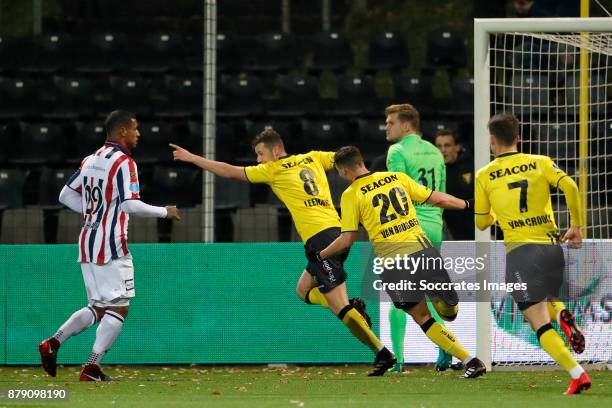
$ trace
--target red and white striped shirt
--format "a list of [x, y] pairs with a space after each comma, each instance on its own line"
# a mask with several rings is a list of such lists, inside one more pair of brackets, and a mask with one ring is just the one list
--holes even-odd
[[127, 200], [140, 200], [139, 189], [138, 173], [136, 164], [125, 147], [117, 143], [107, 142], [97, 152], [85, 158], [82, 162], [79, 170], [75, 172], [66, 184], [71, 189], [81, 194], [81, 202], [83, 218], [83, 223], [79, 237], [79, 262], [86, 263], [106, 264], [111, 260], [121, 258], [129, 253], [127, 242], [129, 215], [122, 210], [121, 203]]

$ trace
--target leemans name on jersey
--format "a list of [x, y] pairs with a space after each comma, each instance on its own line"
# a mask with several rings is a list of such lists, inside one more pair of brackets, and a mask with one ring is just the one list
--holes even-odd
[[83, 223], [79, 237], [79, 262], [90, 262], [103, 265], [113, 259], [117, 259], [129, 253], [127, 246], [127, 235], [129, 219], [129, 215], [121, 209], [121, 203], [126, 200], [133, 199], [140, 199], [137, 166], [124, 147], [116, 143], [108, 142], [94, 154], [85, 158], [82, 162], [80, 168], [71, 177], [66, 185], [81, 194]]
[[339, 227], [340, 223], [338, 215], [331, 197], [326, 172], [334, 169], [334, 152], [311, 151], [305, 154], [290, 155], [268, 163], [245, 167], [245, 173], [250, 183], [264, 183], [269, 184], [275, 194], [289, 209], [300, 237], [305, 242], [311, 237], [319, 232], [332, 227]]

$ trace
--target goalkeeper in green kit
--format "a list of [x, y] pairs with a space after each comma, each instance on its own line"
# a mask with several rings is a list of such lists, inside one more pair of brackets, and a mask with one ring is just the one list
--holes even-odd
[[[385, 110], [386, 120], [386, 139], [394, 144], [389, 148], [386, 162], [388, 171], [404, 173], [419, 183], [433, 190], [444, 192], [446, 185], [446, 172], [444, 158], [438, 148], [429, 142], [421, 139], [417, 131], [419, 127], [419, 113], [412, 105], [408, 104], [389, 105]], [[440, 250], [443, 234], [443, 228], [442, 209], [427, 204], [415, 205], [417, 218], [421, 227], [435, 247]], [[402, 372], [404, 339], [406, 328], [406, 313], [396, 308], [391, 303], [389, 316], [393, 350], [398, 360], [392, 371]], [[440, 348], [436, 365], [436, 370], [443, 371], [451, 366], [452, 356]], [[435, 320], [442, 325], [445, 325], [430, 301], [427, 301], [428, 308]]]

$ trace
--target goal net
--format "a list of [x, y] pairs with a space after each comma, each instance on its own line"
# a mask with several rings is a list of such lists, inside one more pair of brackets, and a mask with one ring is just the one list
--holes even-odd
[[[489, 137], [486, 127], [487, 119], [496, 113], [511, 112], [519, 118], [521, 140], [519, 151], [550, 156], [580, 187], [587, 227], [582, 231], [587, 240], [581, 250], [566, 250], [566, 281], [563, 291], [567, 307], [574, 311], [578, 321], [586, 332], [587, 350], [574, 357], [583, 362], [608, 362], [611, 356], [612, 270], [610, 260], [612, 250], [612, 190], [608, 182], [612, 177], [612, 162], [607, 155], [612, 152], [612, 36], [609, 22], [601, 19], [508, 19], [504, 20], [477, 20], [475, 45], [476, 121], [476, 169], [490, 161]], [[491, 361], [496, 366], [541, 366], [554, 363], [540, 347], [535, 335], [509, 296], [496, 296], [491, 299], [491, 310], [479, 312], [479, 322], [490, 325], [491, 330], [482, 336], [489, 336]], [[569, 212], [561, 190], [550, 189], [557, 223], [563, 234], [569, 224]], [[505, 253], [495, 242], [491, 262], [492, 279], [504, 281]], [[487, 241], [489, 232], [477, 236], [478, 241]], [[493, 236], [499, 239], [501, 234], [493, 228]]]

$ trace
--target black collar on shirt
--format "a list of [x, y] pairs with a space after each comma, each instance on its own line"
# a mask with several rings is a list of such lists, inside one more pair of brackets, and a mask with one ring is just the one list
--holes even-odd
[[131, 157], [131, 150], [126, 147], [116, 142], [110, 141], [105, 141], [105, 145], [112, 146], [120, 150], [127, 155], [130, 155]]
[[355, 179], [356, 180], [360, 178], [366, 177], [373, 174], [374, 173], [370, 171], [370, 172], [357, 176]]
[[500, 158], [509, 156], [514, 155], [519, 153], [518, 151], [514, 151], [512, 152], [507, 152], [499, 155], [495, 158]]

